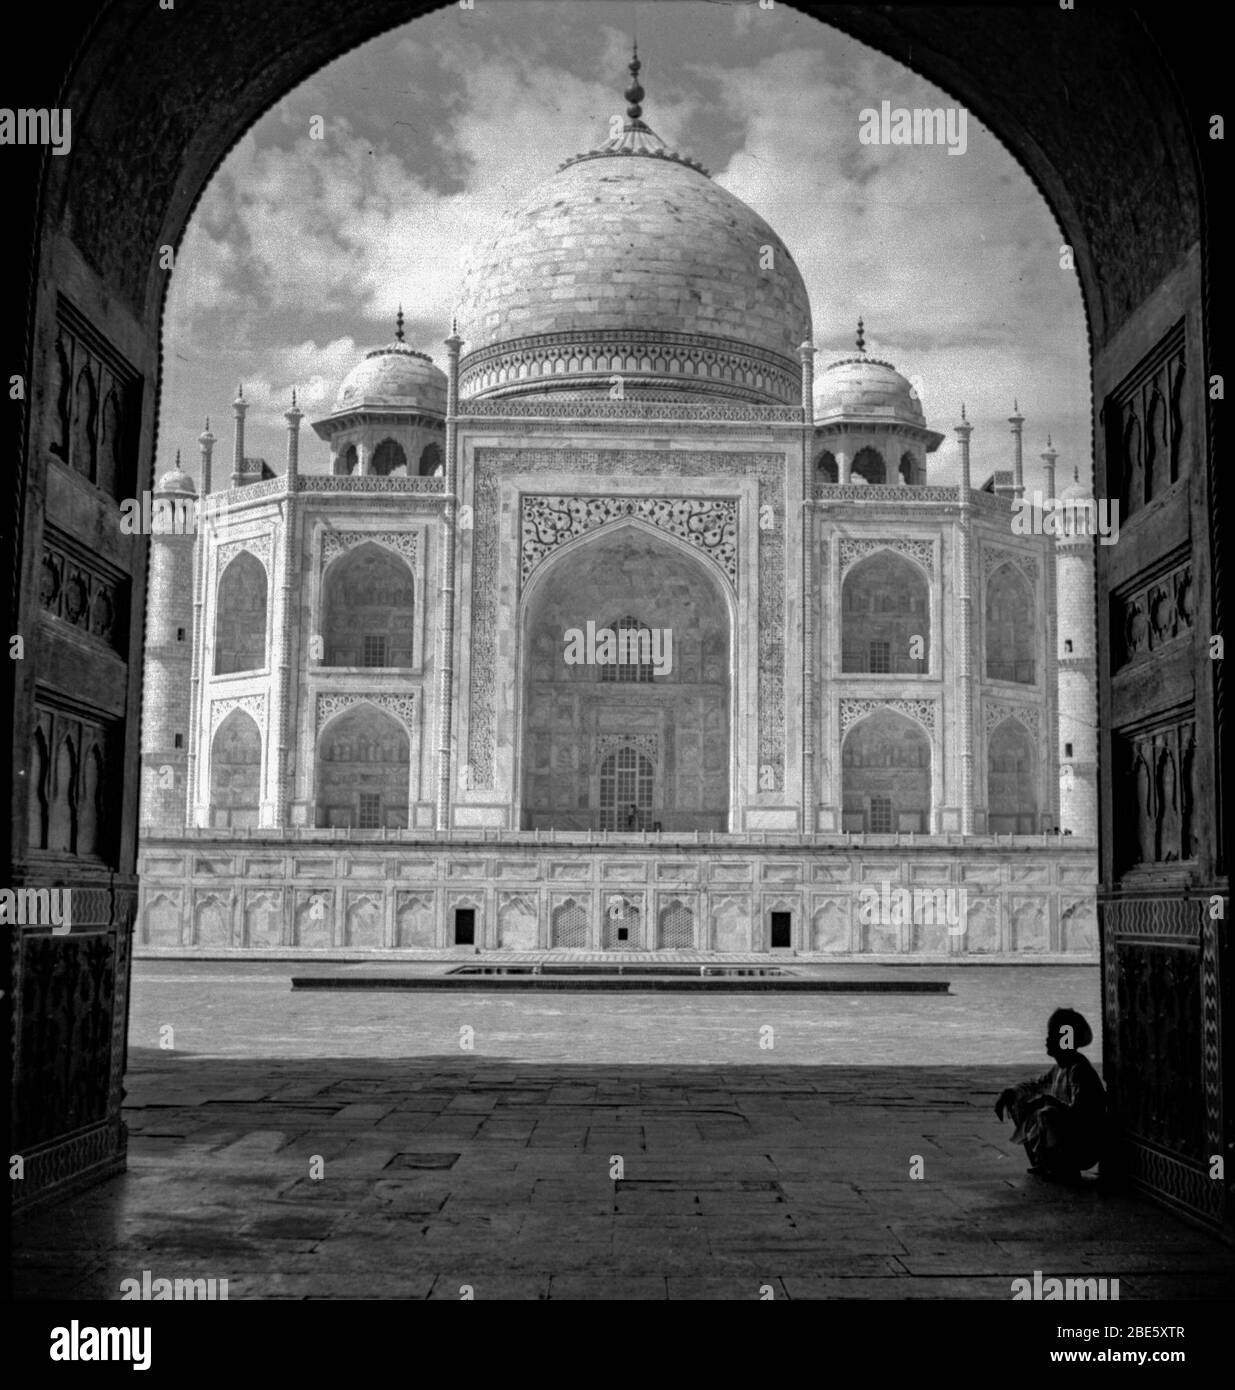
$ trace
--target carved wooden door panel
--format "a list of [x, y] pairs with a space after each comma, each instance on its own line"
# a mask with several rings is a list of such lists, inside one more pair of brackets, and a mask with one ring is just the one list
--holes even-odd
[[131, 936], [136, 900], [135, 849], [141, 649], [147, 540], [122, 530], [119, 504], [150, 485], [137, 476], [149, 390], [137, 363], [145, 350], [137, 325], [108, 305], [94, 276], [64, 248], [47, 254], [57, 271], [42, 281], [31, 382], [19, 627], [25, 650], [17, 670], [13, 727], [12, 880], [16, 888], [67, 892], [67, 920], [55, 928], [31, 915], [11, 935], [15, 1022], [12, 1150], [23, 1157], [24, 1175], [12, 1187], [18, 1209], [75, 1183], [123, 1167], [125, 1141], [120, 1112], [125, 1055]]
[[1214, 621], [1209, 470], [1199, 268], [1194, 257], [1139, 310], [1094, 363], [1100, 418], [1096, 495], [1119, 500], [1119, 541], [1097, 547], [1102, 793], [1102, 873], [1099, 900], [1102, 925], [1107, 1077], [1121, 1132], [1120, 1159], [1129, 1179], [1161, 1200], [1211, 1225], [1231, 1228], [1229, 1189], [1213, 1159], [1222, 1156], [1229, 1167], [1229, 1116], [1223, 1115], [1221, 1008], [1223, 922], [1211, 902], [1224, 893], [1215, 717], [1217, 672], [1209, 654]]

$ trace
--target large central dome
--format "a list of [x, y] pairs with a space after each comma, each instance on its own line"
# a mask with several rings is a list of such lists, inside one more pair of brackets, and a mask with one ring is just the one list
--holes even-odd
[[461, 393], [469, 397], [582, 393], [595, 397], [613, 395], [612, 377], [621, 376], [624, 396], [798, 404], [800, 400], [799, 346], [811, 336], [810, 306], [802, 278], [785, 244], [758, 214], [716, 184], [699, 165], [669, 151], [642, 121], [636, 58], [624, 130], [597, 149], [569, 161], [506, 214], [498, 233], [475, 249], [463, 282], [458, 328], [466, 349], [461, 365]]

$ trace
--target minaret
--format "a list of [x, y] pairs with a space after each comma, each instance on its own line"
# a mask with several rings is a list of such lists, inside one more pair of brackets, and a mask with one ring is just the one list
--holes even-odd
[[298, 407], [296, 392], [293, 387], [290, 406], [284, 415], [288, 432], [286, 455], [286, 490], [281, 504], [282, 512], [280, 531], [276, 547], [281, 578], [273, 652], [273, 662], [276, 678], [270, 737], [275, 756], [272, 821], [275, 827], [286, 827], [291, 793], [292, 744], [294, 724], [294, 698], [291, 673], [294, 653], [297, 563], [300, 550], [298, 481], [298, 457], [299, 427], [303, 416]]
[[298, 476], [298, 454], [299, 428], [303, 415], [298, 408], [296, 392], [294, 387], [291, 396], [291, 405], [284, 418], [287, 423], [288, 435], [286, 457], [286, 475], [289, 480]]
[[1087, 526], [1074, 525], [1075, 512], [1092, 503], [1088, 489], [1081, 485], [1074, 465], [1074, 481], [1060, 500], [1074, 502], [1078, 506], [1065, 512], [1065, 533], [1056, 539], [1058, 679], [1060, 795], [1060, 828], [1082, 838], [1097, 838], [1097, 730], [1094, 539]]
[[1023, 431], [1024, 417], [1020, 414], [1018, 402], [1014, 399], [1014, 413], [1009, 419], [1014, 441], [1013, 470], [1013, 502], [1017, 503], [1022, 499], [1024, 492], [1023, 461]]
[[[190, 736], [190, 706], [193, 635], [194, 556], [196, 536], [192, 528], [170, 530], [160, 527], [150, 537], [144, 680], [141, 734], [142, 777], [140, 823], [143, 831], [154, 834], [175, 833], [187, 823], [187, 765]], [[152, 494], [152, 502], [166, 501], [178, 515], [191, 514], [198, 500], [192, 479], [182, 471], [178, 452], [174, 469], [161, 476]]]
[[212, 455], [216, 437], [211, 433], [209, 419], [207, 415], [203, 432], [198, 438], [200, 449], [200, 475], [201, 479], [200, 494], [204, 497], [210, 494], [212, 490]]
[[[801, 542], [803, 594], [809, 596], [814, 593], [815, 511], [813, 505], [814, 480], [813, 473], [813, 361], [816, 350], [810, 340], [804, 340], [798, 350], [801, 367], [802, 445], [802, 505], [799, 509], [803, 531]], [[816, 830], [816, 805], [820, 797], [815, 778], [815, 652], [814, 607], [808, 596], [802, 607], [803, 749], [802, 764], [802, 829], [808, 834]]]
[[249, 405], [243, 398], [243, 388], [241, 384], [236, 399], [232, 402], [235, 419], [232, 475], [231, 480], [231, 487], [243, 486], [244, 480], [245, 416]]
[[[1057, 728], [1059, 719], [1058, 614], [1058, 571], [1055, 535], [1047, 533], [1044, 539], [1045, 669], [1046, 729]], [[1063, 745], [1057, 741], [1046, 748], [1046, 791], [1051, 800], [1049, 811], [1050, 824], [1061, 829], [1058, 791], [1061, 779], [1059, 758]], [[1047, 448], [1040, 456], [1043, 466], [1046, 505], [1051, 507], [1056, 485], [1055, 467], [1058, 456], [1048, 433]]]
[[[438, 731], [438, 781], [435, 817], [437, 830], [449, 830], [451, 817], [451, 772], [453, 744], [453, 668], [456, 530], [459, 490], [457, 450], [457, 428], [460, 350], [463, 342], [458, 333], [457, 319], [452, 319], [451, 335], [445, 342], [448, 351], [444, 496], [440, 585], [441, 602], [439, 631], [437, 701], [436, 719]], [[464, 785], [470, 787], [470, 777], [464, 778], [462, 759], [457, 774]]]
[[957, 570], [955, 578], [958, 607], [958, 707], [955, 724], [958, 733], [961, 827], [961, 834], [974, 834], [974, 750], [973, 743], [975, 692], [973, 665], [974, 618], [973, 613], [972, 538], [973, 504], [971, 486], [970, 440], [973, 428], [961, 403], [961, 421], [954, 427], [960, 444], [961, 467], [958, 495], [959, 509]]

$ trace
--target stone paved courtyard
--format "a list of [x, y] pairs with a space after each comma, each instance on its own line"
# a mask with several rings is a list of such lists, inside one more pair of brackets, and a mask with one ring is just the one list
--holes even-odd
[[[1235, 1291], [1232, 1252], [1161, 1211], [1090, 1183], [1075, 1191], [1038, 1182], [990, 1109], [1002, 1084], [1042, 1069], [1042, 1017], [1058, 1001], [1099, 1017], [1094, 968], [955, 968], [951, 995], [728, 995], [291, 993], [292, 964], [137, 963], [127, 1086], [131, 1171], [22, 1224], [14, 1234], [17, 1296], [116, 1299], [125, 1277], [228, 1278], [230, 1298], [449, 1298], [470, 1284], [477, 1298], [752, 1298], [816, 1298], [1008, 1300], [1011, 1279], [1034, 1274], [1119, 1277], [1121, 1298], [1227, 1298]], [[172, 1050], [158, 1047], [162, 1027], [174, 1028]]]

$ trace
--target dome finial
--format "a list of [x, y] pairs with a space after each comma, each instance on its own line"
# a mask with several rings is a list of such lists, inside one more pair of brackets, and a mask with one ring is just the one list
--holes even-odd
[[856, 346], [859, 353], [865, 353], [865, 340], [863, 319], [859, 317], [857, 325], [857, 333]]
[[966, 403], [962, 402], [961, 407], [961, 416], [963, 421], [967, 421], [966, 409], [965, 404]]
[[181, 471], [181, 450], [177, 448], [175, 460], [175, 469], [177, 472]]
[[398, 307], [396, 319], [396, 340], [400, 343], [404, 341], [404, 315], [401, 302]]
[[628, 68], [632, 80], [624, 95], [629, 104], [627, 108], [627, 117], [632, 120], [638, 120], [642, 114], [642, 108], [641, 103], [645, 95], [645, 91], [639, 82], [638, 75], [642, 66], [638, 57], [637, 40], [633, 42], [632, 59]]

